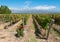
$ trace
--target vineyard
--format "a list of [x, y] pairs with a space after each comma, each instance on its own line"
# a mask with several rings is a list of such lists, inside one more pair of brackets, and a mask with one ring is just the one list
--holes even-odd
[[[36, 20], [41, 27], [45, 30], [47, 29], [47, 31], [50, 25], [49, 25], [51, 22], [53, 18], [54, 20], [51, 25], [54, 24], [59, 26], [60, 25], [60, 21], [59, 23], [60, 19], [60, 15], [58, 14], [50, 14], [52, 15], [48, 14], [37, 14], [39, 15], [35, 14], [37, 15], [33, 15]], [[58, 31], [59, 33], [60, 31], [60, 30], [57, 29], [59, 29], [59, 27], [58, 28], [56, 27], [57, 28], [53, 27], [55, 29], [59, 30]]]
[[[5, 42], [3, 41], [8, 42], [59, 42], [60, 40], [60, 14], [0, 14], [0, 42]], [[24, 28], [22, 29], [17, 29], [19, 28]], [[22, 35], [24, 36], [21, 36]], [[10, 38], [9, 39], [9, 37], [10, 37]], [[2, 41], [2, 39], [3, 39], [3, 40]], [[41, 39], [42, 39], [42, 40], [41, 41]]]
[[11, 23], [16, 22], [20, 21], [24, 16], [25, 20], [26, 21], [28, 17], [28, 13], [27, 15], [23, 14], [24, 15], [18, 14], [12, 14], [14, 15], [10, 14], [0, 14], [0, 21], [7, 22], [13, 22]]

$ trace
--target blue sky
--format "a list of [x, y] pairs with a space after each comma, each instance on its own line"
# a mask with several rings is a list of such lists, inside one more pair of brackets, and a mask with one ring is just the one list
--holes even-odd
[[60, 0], [0, 0], [0, 5], [5, 5], [9, 7], [10, 9], [15, 11], [16, 13], [16, 9], [18, 11], [22, 11], [27, 10], [25, 11], [30, 10], [46, 10], [50, 11], [48, 10], [52, 11], [52, 10], [60, 12]]

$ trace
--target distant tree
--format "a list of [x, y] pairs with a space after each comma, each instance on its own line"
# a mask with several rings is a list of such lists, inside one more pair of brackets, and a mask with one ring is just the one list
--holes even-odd
[[11, 10], [6, 6], [1, 5], [0, 8], [0, 14], [10, 14], [11, 12]]

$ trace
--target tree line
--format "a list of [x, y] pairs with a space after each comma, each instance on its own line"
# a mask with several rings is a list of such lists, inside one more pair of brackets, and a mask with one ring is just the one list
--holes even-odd
[[10, 14], [11, 12], [11, 11], [7, 6], [1, 5], [0, 8], [0, 14]]

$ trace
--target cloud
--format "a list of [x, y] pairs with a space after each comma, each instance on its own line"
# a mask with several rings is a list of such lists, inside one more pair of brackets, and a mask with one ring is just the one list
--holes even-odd
[[29, 6], [31, 2], [32, 1], [25, 1], [24, 4], [25, 5]]
[[15, 10], [21, 10], [19, 11], [25, 10], [31, 8], [29, 6], [31, 2], [32, 1], [25, 1], [23, 7], [19, 8], [15, 8], [11, 7], [8, 9]]
[[32, 2], [30, 1], [25, 1], [24, 3], [24, 7], [22, 8], [29, 8], [30, 3]]
[[[34, 6], [33, 8], [32, 6], [29, 5], [32, 3], [31, 1], [28, 0], [24, 2], [24, 4], [23, 7], [20, 8], [10, 8], [11, 10], [18, 10], [18, 11], [28, 11], [28, 10], [53, 10], [53, 9], [56, 9], [57, 7], [52, 5], [51, 6], [48, 6], [48, 5], [38, 5], [38, 6]], [[30, 7], [29, 7], [30, 6]]]
[[9, 8], [12, 10], [21, 10], [19, 11], [26, 10], [49, 10], [56, 9], [56, 6], [36, 6], [34, 7], [29, 7], [17, 8]]
[[15, 10], [20, 10], [20, 8], [10, 8], [8, 9]]
[[42, 10], [46, 10], [55, 9], [57, 7], [55, 6], [36, 6], [31, 9]]

